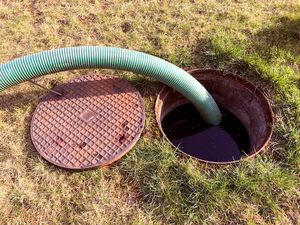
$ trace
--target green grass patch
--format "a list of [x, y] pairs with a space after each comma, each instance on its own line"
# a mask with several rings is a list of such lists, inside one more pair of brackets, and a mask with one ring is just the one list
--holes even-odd
[[[117, 0], [97, 1], [59, 0], [47, 1], [24, 0], [24, 1], [0, 1], [0, 61], [5, 62], [19, 56], [53, 48], [84, 45], [108, 45], [144, 51], [163, 58], [183, 67], [208, 67], [231, 72], [250, 80], [264, 91], [271, 103], [276, 119], [272, 140], [265, 152], [253, 159], [239, 164], [226, 166], [208, 165], [183, 156], [162, 139], [156, 124], [154, 114], [154, 103], [161, 85], [153, 80], [125, 72], [106, 70], [100, 72], [127, 78], [142, 93], [146, 108], [146, 126], [140, 141], [126, 156], [109, 167], [78, 173], [68, 172], [46, 163], [38, 154], [30, 142], [29, 126], [32, 113], [45, 91], [26, 83], [11, 88], [0, 93], [0, 224], [277, 224], [297, 224], [300, 219], [300, 145], [299, 141], [300, 107], [300, 42], [299, 22], [300, 4], [298, 0], [279, 0], [261, 1], [257, 0], [217, 1], [213, 0], [169, 1], [125, 1]], [[51, 75], [36, 80], [47, 87], [52, 79], [64, 82], [74, 77], [99, 70], [80, 70]]]

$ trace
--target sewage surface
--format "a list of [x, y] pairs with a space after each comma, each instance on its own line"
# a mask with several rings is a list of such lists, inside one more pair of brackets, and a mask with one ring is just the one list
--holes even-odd
[[247, 130], [237, 117], [227, 110], [220, 107], [223, 117], [222, 123], [218, 126], [213, 126], [204, 122], [197, 110], [191, 103], [188, 103], [180, 106], [171, 111], [164, 119], [162, 122], [162, 127], [166, 135], [171, 142], [181, 150], [187, 154], [200, 159], [215, 162], [226, 162], [240, 159], [242, 155], [249, 154], [250, 150], [250, 145]]

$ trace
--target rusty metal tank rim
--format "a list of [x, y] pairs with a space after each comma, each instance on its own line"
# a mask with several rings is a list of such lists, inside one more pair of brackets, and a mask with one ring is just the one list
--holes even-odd
[[[256, 87], [249, 81], [231, 73], [225, 73], [221, 71], [212, 69], [191, 69], [187, 71], [189, 73], [199, 80], [212, 95], [218, 104], [237, 116], [246, 127], [249, 135], [252, 146], [253, 150], [247, 155], [238, 160], [234, 160], [226, 162], [214, 162], [196, 158], [187, 154], [174, 146], [168, 138], [163, 130], [161, 122], [166, 115], [175, 108], [189, 102], [174, 90], [166, 86], [164, 86], [158, 95], [155, 105], [156, 120], [164, 139], [166, 139], [172, 146], [185, 155], [206, 163], [219, 164], [225, 164], [236, 163], [254, 157], [264, 149], [270, 140], [273, 132], [274, 116], [270, 105], [266, 97], [259, 88]], [[255, 119], [254, 116], [248, 115], [241, 116], [242, 109], [239, 108], [238, 104], [231, 103], [223, 97], [229, 94], [228, 93], [233, 91], [239, 93], [236, 91], [245, 90], [242, 94], [246, 97], [251, 97], [255, 107], [253, 110], [248, 104], [244, 104], [247, 110], [255, 112], [258, 116], [258, 109], [262, 116]], [[259, 141], [254, 134], [249, 134], [250, 133], [259, 128], [251, 127], [250, 123], [245, 124], [248, 117], [257, 124], [262, 122], [261, 126], [264, 131], [260, 133]], [[230, 99], [237, 100], [238, 98], [231, 94]], [[229, 103], [234, 109], [230, 108]], [[223, 91], [225, 93], [218, 93]], [[223, 98], [219, 96], [222, 94]], [[224, 85], [230, 85], [227, 87]], [[236, 110], [238, 110], [238, 116]]]

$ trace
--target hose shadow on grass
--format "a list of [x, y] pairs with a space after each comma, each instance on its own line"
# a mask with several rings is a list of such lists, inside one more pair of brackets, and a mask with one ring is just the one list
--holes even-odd
[[[21, 135], [20, 139], [22, 140], [22, 146], [21, 146], [24, 157], [27, 163], [22, 163], [26, 170], [31, 170], [33, 165], [40, 162], [41, 158], [38, 153], [35, 149], [31, 141], [30, 134], [30, 124], [31, 120], [35, 107], [38, 102], [40, 97], [45, 91], [41, 89], [34, 90], [25, 92], [7, 93], [1, 93], [0, 102], [0, 108], [6, 111], [5, 117], [1, 118], [5, 121], [10, 119], [10, 114], [14, 114], [14, 111], [19, 109], [27, 113], [23, 119], [18, 117], [14, 115], [14, 120], [20, 120], [19, 122], [15, 121], [19, 124], [12, 126], [19, 126], [16, 127], [18, 135]], [[11, 154], [8, 154], [7, 157], [12, 157]], [[23, 131], [20, 133], [21, 129]]]
[[26, 92], [19, 92], [6, 94], [2, 94], [0, 100], [0, 107], [3, 109], [8, 110], [7, 114], [14, 110], [19, 108], [28, 107], [28, 105], [34, 105], [30, 109], [28, 113], [25, 117], [22, 124], [20, 125], [24, 127], [24, 134], [22, 138], [24, 145], [23, 152], [27, 161], [30, 161], [31, 163], [24, 163], [27, 169], [32, 166], [32, 163], [36, 163], [40, 162], [41, 158], [37, 151], [35, 149], [31, 141], [30, 132], [30, 125], [33, 113], [38, 102], [40, 98], [45, 92], [43, 89], [39, 89]]
[[[266, 56], [266, 60], [270, 60], [272, 58], [272, 54], [277, 54], [280, 59], [282, 53], [286, 59], [286, 63], [294, 70], [300, 72], [300, 67], [299, 62], [296, 58], [300, 58], [300, 17], [294, 19], [287, 17], [282, 17], [278, 19], [278, 24], [274, 26], [260, 31], [253, 37], [254, 41], [253, 45], [255, 49], [259, 49], [264, 52]], [[293, 80], [296, 84], [299, 90], [300, 86], [300, 77], [293, 78]], [[276, 47], [277, 51], [271, 51], [269, 50]]]
[[[0, 108], [3, 110], [7, 111], [6, 116], [2, 118], [3, 120], [4, 121], [9, 122], [10, 118], [10, 113], [13, 114], [13, 110], [14, 111], [21, 108], [28, 107], [28, 105], [33, 105], [37, 104], [39, 97], [40, 96], [44, 93], [44, 90], [38, 89], [39, 90], [35, 90], [27, 92], [6, 93], [2, 94], [1, 92], [0, 101]], [[30, 108], [29, 116], [26, 116], [20, 126], [24, 126], [25, 130], [25, 132], [23, 136], [22, 137], [24, 145], [24, 153], [28, 159], [37, 159], [38, 155], [33, 149], [34, 149], [31, 143], [29, 135], [31, 117], [34, 110], [34, 108], [32, 108], [31, 110]], [[16, 120], [21, 119], [16, 117]]]
[[262, 88], [263, 93], [267, 96], [273, 95], [270, 92], [273, 88], [268, 80], [260, 78], [260, 74], [259, 74], [258, 70], [245, 61], [239, 59], [235, 59], [233, 55], [229, 52], [224, 51], [221, 47], [217, 45], [210, 39], [200, 39], [197, 46], [194, 52], [194, 65], [190, 68], [210, 68], [223, 71], [225, 73], [232, 73], [245, 79], [253, 83], [257, 86]]
[[62, 99], [66, 100], [67, 99], [78, 99], [91, 97], [110, 96], [123, 93], [132, 93], [137, 91], [131, 87], [133, 86], [128, 85], [127, 81], [125, 81], [117, 77], [107, 76], [108, 77], [99, 80], [86, 78], [88, 79], [81, 78], [81, 80], [77, 80], [70, 82], [63, 83], [53, 88], [56, 92], [62, 93], [62, 96], [57, 95], [52, 93], [42, 98], [41, 101], [46, 102], [58, 102]]
[[260, 31], [256, 34], [255, 33], [254, 41], [256, 38], [259, 42], [254, 46], [255, 48], [266, 49], [271, 47], [274, 46], [278, 47], [290, 52], [291, 53], [295, 56], [299, 55], [300, 53], [300, 18], [296, 19], [292, 19], [288, 17], [282, 17], [278, 19], [278, 24], [274, 26]]
[[[247, 46], [251, 51], [260, 52], [262, 53], [264, 59], [268, 61], [272, 57], [272, 53], [270, 50], [274, 47], [283, 50], [286, 54], [290, 53], [292, 56], [297, 57], [300, 55], [300, 18], [296, 19], [292, 19], [288, 17], [281, 17], [277, 22], [277, 24], [268, 28], [263, 29], [256, 33], [248, 36], [248, 41]], [[203, 67], [207, 67], [218, 68], [227, 61], [230, 62], [232, 58], [230, 55], [225, 52], [223, 54], [213, 42], [211, 38], [203, 39], [198, 40], [198, 44], [194, 53], [195, 56], [194, 61], [197, 66]], [[251, 67], [248, 63], [241, 60], [237, 63], [231, 64], [231, 69], [235, 69], [240, 72]], [[220, 37], [223, 39], [230, 38], [230, 35], [224, 37]], [[238, 41], [236, 44], [239, 45]], [[300, 68], [295, 68], [299, 70]], [[294, 65], [297, 67], [298, 65]]]
[[[278, 20], [276, 25], [261, 30], [255, 34], [248, 36], [247, 43], [241, 43], [232, 36], [214, 37], [210, 39], [202, 39], [200, 40], [195, 52], [195, 65], [202, 67], [220, 68], [227, 71], [232, 72], [245, 77], [267, 89], [275, 89], [278, 85], [279, 79], [269, 79], [265, 76], [261, 76], [264, 72], [262, 67], [267, 66], [271, 68], [273, 63], [278, 64], [271, 59], [280, 60], [279, 64], [290, 68], [296, 73], [300, 73], [299, 56], [300, 58], [300, 18], [294, 19], [287, 17], [282, 17]], [[300, 79], [296, 76], [283, 80], [300, 87]], [[219, 43], [214, 40], [223, 40]], [[285, 71], [278, 71], [278, 73], [282, 73]], [[259, 61], [255, 65], [255, 60]], [[229, 41], [229, 45], [225, 43]]]
[[20, 107], [27, 105], [35, 99], [34, 101], [36, 101], [36, 97], [39, 96], [41, 96], [44, 91], [39, 89], [40, 90], [36, 90], [27, 92], [20, 92], [4, 94], [1, 93], [0, 98], [0, 108], [2, 109], [9, 110], [9, 111], [14, 109]]

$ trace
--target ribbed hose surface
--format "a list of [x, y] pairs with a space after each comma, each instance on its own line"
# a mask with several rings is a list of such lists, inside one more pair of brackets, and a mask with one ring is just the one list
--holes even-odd
[[9, 87], [34, 78], [51, 73], [76, 69], [91, 68], [107, 68], [131, 71], [140, 74], [146, 75], [158, 80], [173, 88], [179, 92], [192, 102], [199, 111], [205, 121], [214, 125], [218, 125], [221, 121], [221, 114], [217, 105], [211, 96], [199, 82], [188, 73], [176, 66], [160, 58], [136, 51], [112, 47], [94, 46], [83, 46], [79, 47], [64, 48], [46, 51], [18, 58], [7, 63], [0, 65], [0, 91]]

